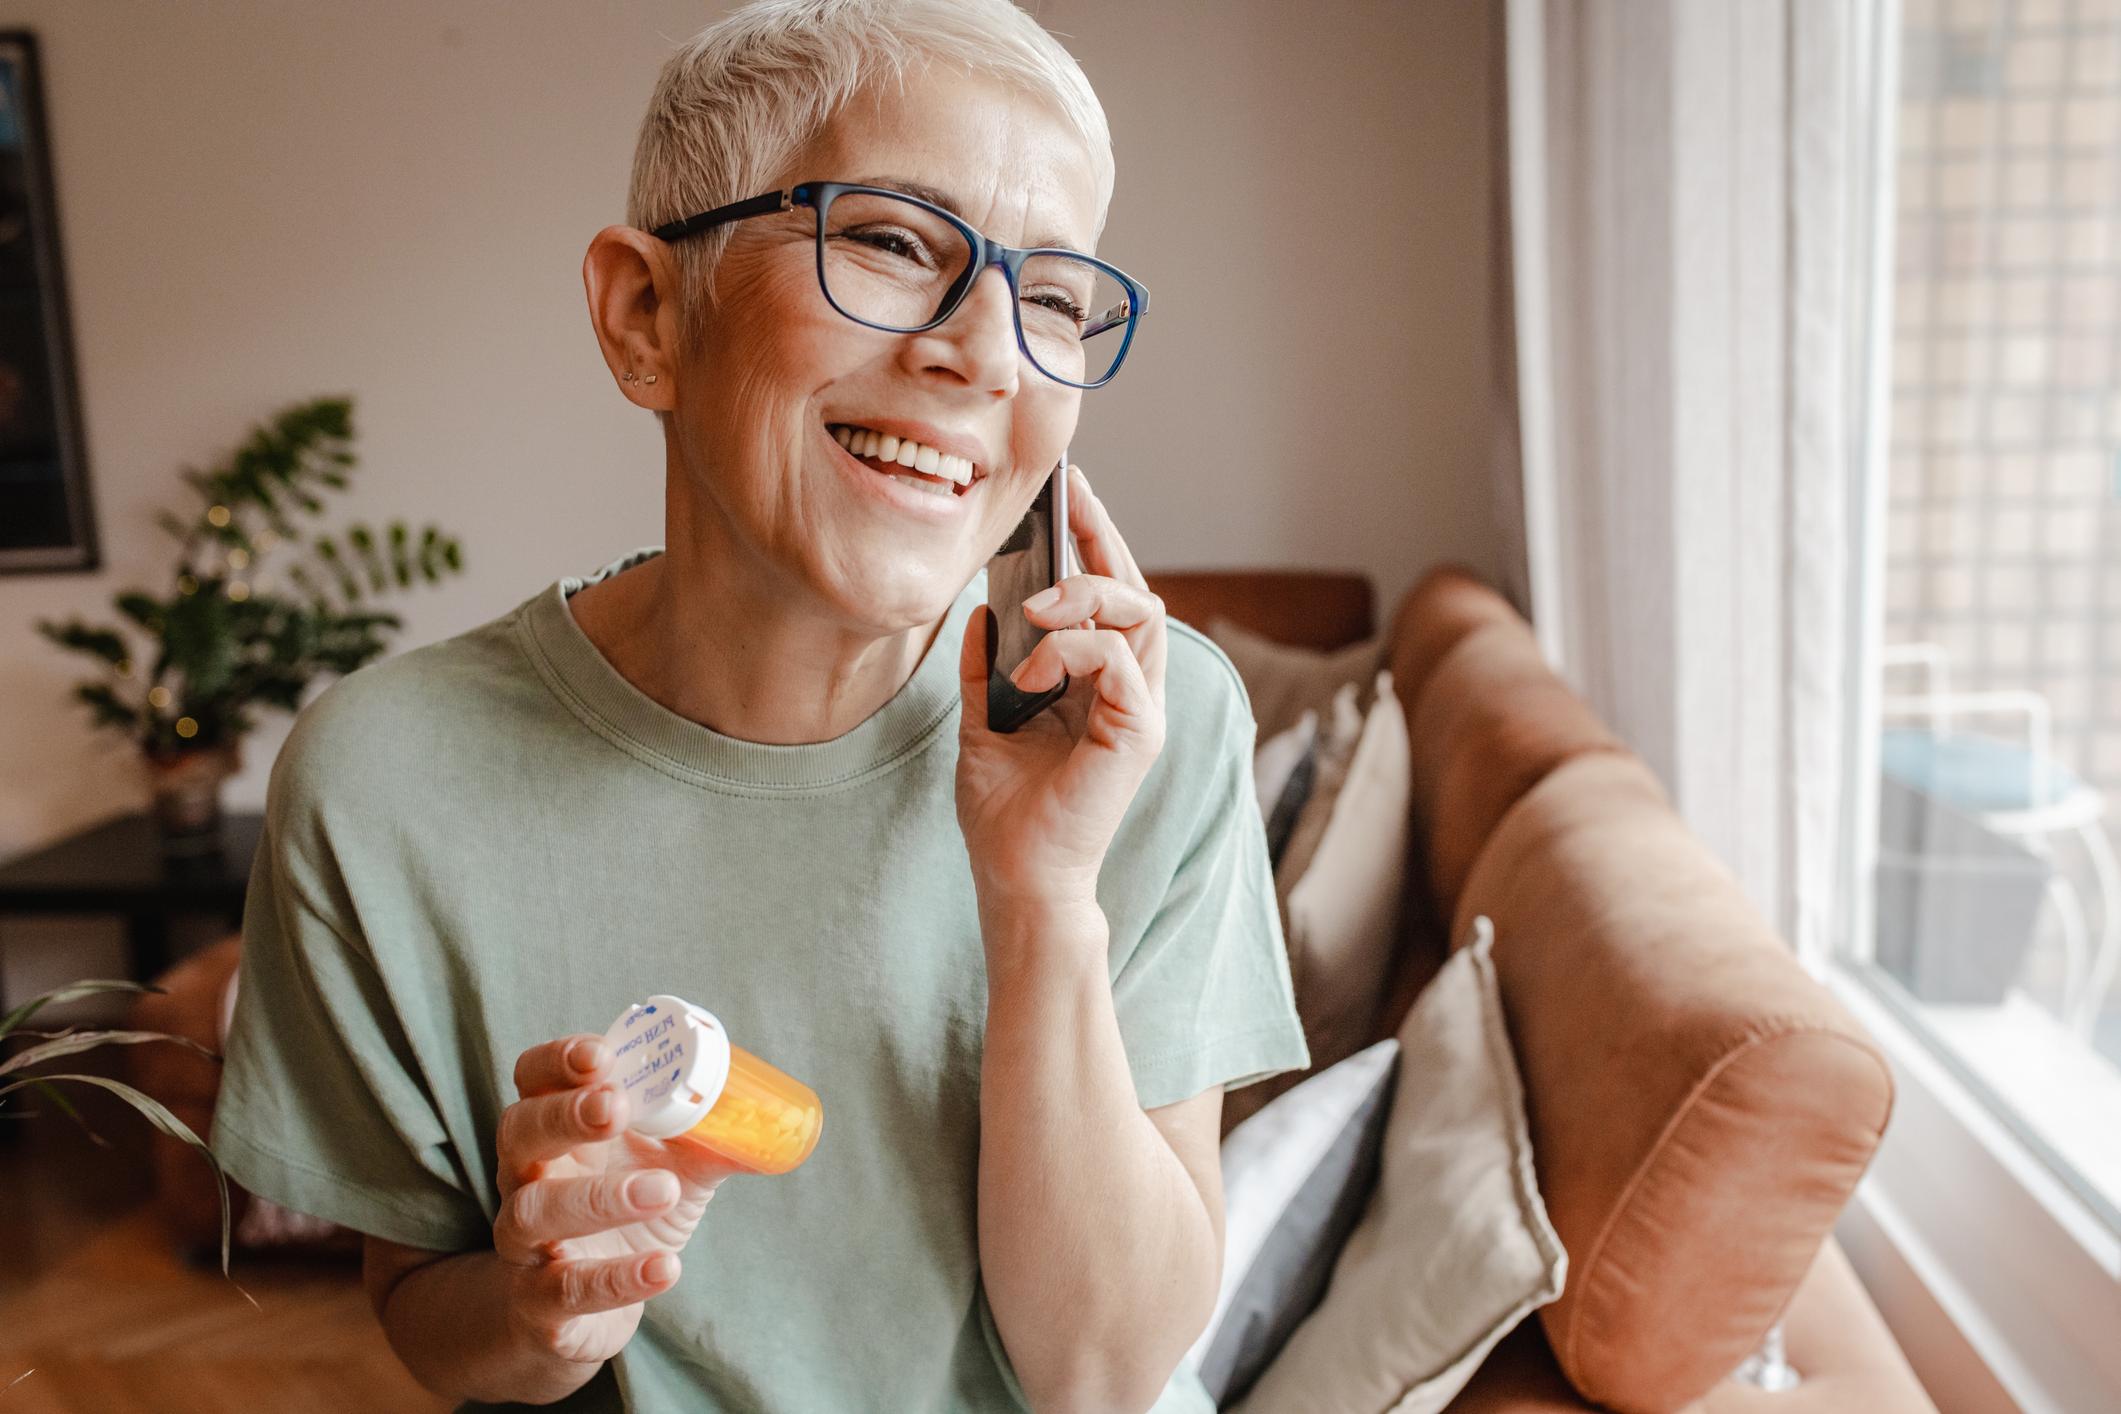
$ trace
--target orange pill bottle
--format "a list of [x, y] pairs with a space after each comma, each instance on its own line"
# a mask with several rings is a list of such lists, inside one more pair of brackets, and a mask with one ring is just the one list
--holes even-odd
[[631, 1105], [630, 1129], [647, 1136], [696, 1142], [745, 1171], [767, 1175], [785, 1174], [803, 1163], [815, 1148], [822, 1130], [822, 1106], [813, 1090], [731, 1043], [719, 1019], [703, 1008], [671, 995], [657, 995], [632, 1006], [613, 1023], [605, 1038], [615, 1057], [614, 1078]]

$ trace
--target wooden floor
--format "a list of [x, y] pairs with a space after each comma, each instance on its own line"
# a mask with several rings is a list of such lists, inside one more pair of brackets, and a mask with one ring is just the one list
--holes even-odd
[[286, 1414], [426, 1414], [450, 1406], [417, 1388], [388, 1351], [351, 1263], [298, 1263], [237, 1256], [233, 1284], [214, 1266], [198, 1267], [179, 1258], [149, 1206], [140, 1121], [122, 1112], [84, 1104], [96, 1128], [116, 1143], [114, 1150], [97, 1150], [58, 1115], [7, 1122], [14, 1135], [0, 1145], [0, 1414], [217, 1414], [255, 1410]]

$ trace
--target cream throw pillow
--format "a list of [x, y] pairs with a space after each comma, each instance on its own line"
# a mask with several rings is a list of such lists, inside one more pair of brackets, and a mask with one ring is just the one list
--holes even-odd
[[1381, 664], [1385, 641], [1379, 636], [1338, 650], [1324, 651], [1281, 644], [1222, 617], [1214, 617], [1206, 627], [1207, 634], [1230, 659], [1246, 689], [1258, 728], [1257, 741], [1264, 742], [1293, 726], [1306, 709], [1318, 711], [1323, 722], [1337, 690], [1347, 682], [1366, 687]]
[[1533, 1311], [1559, 1296], [1566, 1276], [1566, 1255], [1538, 1194], [1521, 1081], [1506, 1029], [1492, 957], [1493, 927], [1485, 915], [1474, 920], [1472, 940], [1450, 959], [1413, 1005], [1397, 1036], [1401, 1053], [1398, 1081], [1385, 1128], [1378, 1186], [1369, 1206], [1340, 1253], [1324, 1298], [1234, 1409], [1240, 1414], [1319, 1411], [1323, 1414], [1432, 1414], [1454, 1399], [1497, 1343]]
[[1275, 870], [1294, 993], [1316, 1069], [1331, 1066], [1362, 1047], [1383, 996], [1399, 934], [1411, 804], [1411, 755], [1404, 714], [1393, 690], [1390, 671], [1376, 672], [1367, 711], [1357, 711], [1357, 683], [1340, 686], [1320, 735], [1314, 784]]

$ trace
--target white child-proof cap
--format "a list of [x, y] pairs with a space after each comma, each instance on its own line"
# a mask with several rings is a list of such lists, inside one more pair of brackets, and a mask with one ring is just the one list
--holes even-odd
[[661, 993], [631, 1007], [615, 1021], [604, 1037], [614, 1054], [614, 1079], [631, 1105], [630, 1129], [651, 1137], [668, 1138], [685, 1132], [706, 1116], [722, 1093], [729, 1072], [730, 1042], [719, 1020], [709, 1012], [676, 996]]

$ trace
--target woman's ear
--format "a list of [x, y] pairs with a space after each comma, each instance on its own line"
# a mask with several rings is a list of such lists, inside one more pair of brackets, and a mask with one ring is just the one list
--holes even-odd
[[583, 278], [591, 322], [611, 374], [629, 400], [650, 410], [669, 411], [675, 408], [676, 325], [675, 268], [665, 244], [637, 228], [617, 224], [598, 231], [585, 254]]

